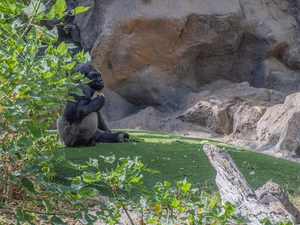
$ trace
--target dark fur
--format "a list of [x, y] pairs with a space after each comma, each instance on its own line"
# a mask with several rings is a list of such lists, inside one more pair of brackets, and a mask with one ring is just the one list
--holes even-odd
[[80, 84], [75, 87], [82, 89], [84, 96], [80, 96], [72, 93], [69, 94], [74, 97], [75, 101], [68, 101], [63, 114], [57, 121], [57, 127], [61, 142], [66, 146], [72, 147], [77, 146], [94, 146], [96, 142], [121, 142], [130, 136], [125, 132], [111, 133], [104, 121], [99, 110], [104, 106], [105, 98], [103, 95], [99, 96], [92, 100], [91, 99], [95, 91], [99, 91], [103, 89], [104, 83], [101, 77], [101, 73], [95, 69], [91, 64], [81, 64], [75, 68], [74, 73], [79, 71], [92, 81], [87, 84]]

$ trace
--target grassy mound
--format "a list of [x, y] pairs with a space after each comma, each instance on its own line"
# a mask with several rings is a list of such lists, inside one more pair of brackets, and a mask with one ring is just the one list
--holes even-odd
[[[97, 158], [101, 162], [99, 155], [108, 156], [115, 155], [117, 159], [121, 157], [128, 157], [141, 156], [140, 160], [149, 168], [158, 170], [162, 173], [156, 174], [144, 174], [143, 181], [147, 187], [151, 187], [157, 182], [169, 181], [174, 182], [187, 178], [188, 182], [192, 183], [196, 186], [207, 190], [216, 191], [216, 186], [214, 181], [216, 172], [209, 162], [207, 157], [202, 149], [204, 144], [210, 143], [215, 144], [220, 147], [225, 147], [234, 160], [249, 183], [255, 189], [261, 186], [271, 179], [286, 189], [293, 191], [298, 191], [300, 182], [300, 164], [282, 159], [276, 158], [233, 146], [220, 143], [170, 134], [149, 132], [145, 131], [130, 131], [131, 140], [123, 143], [99, 143], [94, 147], [70, 148], [65, 148], [67, 159], [79, 164], [83, 164], [91, 158]], [[55, 171], [57, 175], [54, 181], [65, 184], [68, 183], [67, 177], [75, 176], [79, 175], [79, 171], [66, 168], [61, 164], [56, 166]], [[110, 165], [103, 163], [100, 168], [104, 170]]]

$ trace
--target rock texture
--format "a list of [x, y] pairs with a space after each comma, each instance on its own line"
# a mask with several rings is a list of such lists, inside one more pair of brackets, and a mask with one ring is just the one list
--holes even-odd
[[300, 110], [299, 101], [300, 93], [296, 93], [286, 97], [284, 104], [276, 105], [267, 109], [265, 113], [262, 117], [258, 122], [257, 126], [258, 126], [257, 132], [258, 140], [262, 141], [266, 141], [274, 146], [274, 153], [280, 157], [289, 156], [299, 157], [300, 155], [299, 148], [300, 150], [300, 141], [299, 136], [300, 128], [299, 124], [300, 114], [299, 115]]
[[[231, 54], [237, 50], [243, 34], [242, 12], [238, 6], [238, 0], [226, 0], [227, 6], [220, 4], [212, 8], [208, 2], [193, 1], [189, 4], [176, 0], [174, 1], [132, 1], [126, 5], [121, 1], [115, 1], [107, 8], [106, 19], [98, 45], [94, 47], [92, 56], [93, 62], [103, 73], [108, 86], [127, 100], [137, 105], [162, 105], [176, 108], [180, 106], [183, 96], [192, 91], [196, 92], [200, 86], [223, 77], [232, 77], [232, 62], [238, 57]], [[208, 65], [215, 61], [222, 62], [221, 64], [213, 68]], [[212, 59], [216, 57], [221, 59]]]
[[286, 192], [278, 184], [271, 181], [268, 181], [267, 183], [255, 191], [255, 194], [258, 200], [265, 205], [270, 207], [272, 208], [276, 208], [284, 206], [284, 207], [295, 219], [295, 223], [298, 224], [300, 223], [300, 213], [298, 209], [291, 203], [289, 198]]
[[[251, 87], [245, 82], [240, 84], [232, 84], [216, 91], [207, 97], [202, 99], [185, 113], [178, 118], [184, 121], [192, 123], [202, 126], [205, 126], [214, 131], [221, 134], [229, 134], [233, 132], [237, 134], [241, 134], [243, 136], [255, 130], [255, 125], [263, 114], [266, 108], [283, 102], [285, 97], [285, 95], [280, 92], [261, 88], [259, 89]], [[248, 137], [250, 139], [254, 139], [249, 137]]]
[[159, 104], [177, 106], [178, 102], [172, 102], [171, 99], [177, 99], [191, 91], [197, 91], [201, 86], [219, 79], [224, 79], [236, 82], [246, 81], [256, 87], [265, 87], [278, 90], [288, 94], [298, 91], [300, 82], [298, 69], [300, 65], [299, 42], [299, 13], [299, 1], [257, 0], [252, 1], [244, 0], [207, 1], [157, 0], [146, 1], [142, 0], [127, 1], [90, 1], [78, 0], [79, 4], [93, 6], [88, 12], [77, 16], [73, 23], [80, 32], [79, 36], [83, 47], [88, 50], [92, 50], [93, 61], [103, 73], [109, 87], [128, 100], [139, 105], [151, 104], [155, 105]]
[[[104, 110], [109, 125], [113, 128], [129, 128], [171, 132], [207, 138], [217, 138], [267, 153], [284, 157], [299, 156], [300, 152], [298, 129], [298, 112], [296, 94], [300, 89], [300, 51], [299, 31], [300, 19], [299, 14], [300, 4], [298, 0], [204, 0], [200, 1], [190, 0], [103, 0], [99, 1], [69, 0], [70, 4], [92, 6], [88, 11], [75, 17], [68, 27], [73, 38], [86, 50], [91, 51], [92, 62], [102, 73], [107, 86], [106, 94], [107, 104]], [[285, 95], [289, 95], [283, 105]]]

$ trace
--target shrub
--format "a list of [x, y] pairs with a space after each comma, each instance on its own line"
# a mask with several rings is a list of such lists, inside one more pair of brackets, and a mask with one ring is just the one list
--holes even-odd
[[[62, 42], [57, 45], [58, 36], [56, 26], [51, 31], [41, 25], [43, 20], [61, 19], [67, 14], [72, 15], [71, 11], [66, 11], [66, 5], [64, 0], [57, 0], [55, 4], [50, 6], [51, 1], [33, 0], [29, 1], [3, 0], [0, 4], [0, 59], [0, 132], [1, 136], [0, 161], [0, 207], [3, 212], [15, 212], [14, 220], [21, 222], [29, 222], [36, 218], [32, 215], [54, 212], [54, 207], [50, 201], [66, 197], [66, 193], [50, 182], [49, 178], [53, 177], [53, 162], [60, 160], [65, 156], [63, 151], [54, 151], [58, 146], [57, 135], [47, 135], [46, 129], [53, 124], [65, 101], [69, 89], [75, 85], [74, 81], [83, 77], [79, 75], [69, 79], [66, 75], [77, 62], [86, 62], [86, 53], [81, 52], [74, 56], [70, 52], [71, 47]], [[27, 198], [32, 200], [30, 205], [22, 204], [15, 206], [11, 203], [17, 199], [22, 200]], [[83, 7], [77, 7], [72, 14], [87, 10]], [[56, 216], [52, 216], [51, 220], [55, 222], [61, 220]], [[41, 200], [43, 209], [37, 209]], [[39, 218], [47, 220], [44, 215]], [[48, 195], [51, 196], [49, 201]]]

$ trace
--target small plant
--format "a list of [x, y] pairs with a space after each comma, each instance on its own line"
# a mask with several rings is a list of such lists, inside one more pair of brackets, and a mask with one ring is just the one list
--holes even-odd
[[[234, 221], [238, 223], [246, 223], [248, 218], [234, 214], [234, 208], [230, 203], [226, 203], [223, 207], [220, 203], [218, 196], [212, 197], [196, 188], [193, 188], [191, 184], [186, 179], [179, 181], [174, 185], [170, 182], [166, 181], [162, 183], [158, 182], [151, 190], [148, 191], [141, 180], [143, 176], [141, 172], [157, 173], [158, 171], [148, 169], [140, 162], [138, 156], [133, 159], [129, 158], [121, 158], [119, 163], [112, 169], [113, 165], [116, 161], [115, 156], [104, 157], [100, 156], [106, 164], [110, 164], [110, 169], [104, 171], [100, 171], [97, 159], [90, 159], [87, 165], [80, 165], [67, 162], [67, 167], [77, 169], [83, 171], [82, 175], [72, 179], [71, 186], [78, 187], [78, 193], [85, 193], [84, 197], [97, 195], [98, 191], [90, 186], [106, 187], [111, 191], [111, 196], [106, 204], [101, 204], [97, 216], [109, 224], [117, 224], [121, 214], [121, 209], [125, 212], [132, 225], [135, 224], [131, 217], [131, 212], [139, 212], [141, 216], [140, 224], [225, 224]], [[130, 200], [130, 194], [133, 189], [142, 191], [139, 201], [134, 202]]]
[[284, 221], [280, 221], [275, 224], [271, 222], [267, 217], [266, 219], [264, 219], [261, 221], [260, 221], [262, 225], [293, 225], [293, 223], [289, 221], [288, 222]]

